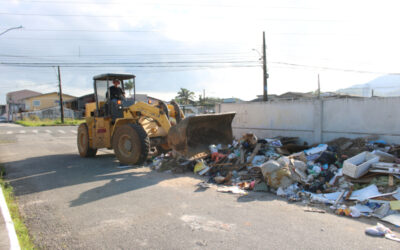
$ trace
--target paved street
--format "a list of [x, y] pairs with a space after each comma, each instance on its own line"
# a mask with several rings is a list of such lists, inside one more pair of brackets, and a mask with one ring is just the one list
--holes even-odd
[[119, 164], [110, 150], [101, 150], [96, 158], [84, 159], [79, 157], [76, 147], [76, 126], [27, 128], [9, 124], [0, 124], [0, 161], [6, 165], [7, 178], [15, 189], [21, 211], [25, 217], [27, 225], [34, 238], [34, 242], [41, 248], [52, 249], [75, 249], [79, 248], [96, 249], [396, 249], [400, 244], [384, 239], [369, 237], [364, 234], [365, 228], [377, 223], [376, 219], [352, 219], [331, 214], [307, 213], [301, 204], [290, 204], [274, 195], [265, 193], [255, 193], [242, 197], [230, 194], [219, 193], [213, 188], [206, 190], [199, 190], [195, 185], [202, 180], [190, 173], [179, 175], [155, 172], [146, 167], [132, 168], [118, 168]]

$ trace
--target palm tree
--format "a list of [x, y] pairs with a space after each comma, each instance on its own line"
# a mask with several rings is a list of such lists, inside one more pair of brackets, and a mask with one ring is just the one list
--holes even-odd
[[194, 97], [195, 93], [187, 89], [183, 88], [181, 88], [179, 92], [178, 90], [177, 96], [175, 97], [178, 102], [178, 103], [185, 104], [189, 104], [189, 101], [192, 101]]
[[125, 82], [124, 86], [126, 90], [130, 91], [129, 92], [129, 96], [131, 96], [131, 91], [133, 88], [133, 81], [131, 80], [127, 81], [129, 82]]

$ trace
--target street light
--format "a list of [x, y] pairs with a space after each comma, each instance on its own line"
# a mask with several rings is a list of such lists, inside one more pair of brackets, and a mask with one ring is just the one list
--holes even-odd
[[8, 32], [9, 31], [16, 29], [20, 29], [24, 27], [21, 25], [22, 26], [14, 27], [10, 28], [1, 33], [0, 34], [1, 35], [2, 35]]
[[[17, 27], [12, 27], [8, 29], [7, 29], [1, 33], [0, 32], [0, 36], [12, 30], [19, 29], [23, 28], [23, 26], [21, 25]], [[8, 105], [8, 122], [10, 122], [10, 118], [12, 103], [11, 102], [7, 103]]]
[[257, 49], [253, 48], [252, 47], [252, 51], [253, 51], [257, 52], [260, 57], [258, 60], [262, 60], [262, 55]]

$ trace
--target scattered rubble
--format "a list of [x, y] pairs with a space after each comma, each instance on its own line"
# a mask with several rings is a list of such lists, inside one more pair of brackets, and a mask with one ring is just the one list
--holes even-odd
[[[282, 137], [258, 139], [253, 133], [247, 133], [239, 140], [234, 140], [231, 145], [210, 145], [208, 153], [201, 153], [189, 159], [175, 157], [172, 152], [155, 157], [149, 165], [153, 168], [160, 171], [170, 170], [175, 173], [191, 171], [208, 179], [201, 185], [206, 188], [213, 184], [218, 185], [217, 191], [246, 195], [252, 190], [257, 191], [272, 192], [292, 202], [302, 201], [310, 205], [318, 203], [326, 204], [338, 215], [354, 217], [375, 217], [400, 227], [400, 152], [400, 145], [392, 145], [375, 138], [359, 138], [355, 139], [339, 138], [325, 144], [308, 146], [299, 144], [297, 137]], [[322, 213], [326, 211], [315, 208], [311, 208], [304, 211]], [[366, 233], [372, 234], [382, 227], [378, 226], [374, 229], [367, 229]], [[392, 233], [387, 237], [393, 237]]]

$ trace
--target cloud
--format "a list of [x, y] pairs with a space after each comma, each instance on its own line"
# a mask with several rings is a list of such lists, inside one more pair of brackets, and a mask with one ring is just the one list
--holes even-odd
[[[397, 72], [397, 62], [400, 52], [397, 48], [400, 40], [396, 25], [400, 21], [396, 11], [399, 5], [395, 0], [377, 4], [359, 0], [350, 2], [342, 0], [329, 3], [314, 0], [304, 1], [282, 1], [274, 3], [258, 0], [240, 2], [220, 0], [193, 2], [180, 0], [170, 1], [116, 1], [108, 2], [89, 0], [81, 2], [32, 2], [16, 0], [2, 3], [2, 13], [31, 13], [55, 16], [3, 15], [1, 29], [21, 25], [26, 29], [12, 31], [0, 37], [0, 62], [98, 63], [103, 62], [119, 63], [130, 62], [161, 62], [170, 67], [150, 68], [127, 67], [75, 68], [61, 67], [64, 90], [75, 95], [85, 94], [92, 91], [92, 75], [108, 72], [127, 72], [136, 74], [138, 91], [171, 99], [182, 86], [199, 94], [205, 89], [207, 94], [217, 97], [236, 97], [249, 100], [262, 93], [262, 72], [260, 67], [249, 68], [229, 67], [233, 64], [224, 64], [225, 68], [217, 68], [218, 63], [210, 64], [206, 67], [200, 67], [199, 63], [182, 67], [173, 66], [167, 62], [190, 62], [257, 61], [260, 55], [252, 49], [261, 51], [262, 31], [266, 31], [269, 78], [268, 83], [270, 93], [282, 93], [288, 91], [311, 91], [316, 89], [318, 72], [321, 76], [322, 90], [334, 90], [373, 79], [378, 74], [364, 74], [349, 72], [324, 70], [320, 68], [287, 66], [275, 62], [282, 62], [323, 67], [385, 72]], [[5, 92], [18, 90], [23, 82], [34, 89], [49, 90], [43, 83], [58, 83], [53, 68], [36, 68], [6, 67], [0, 65], [0, 104], [5, 102]], [[73, 32], [67, 30], [83, 30]], [[56, 87], [52, 84], [51, 91]]]

